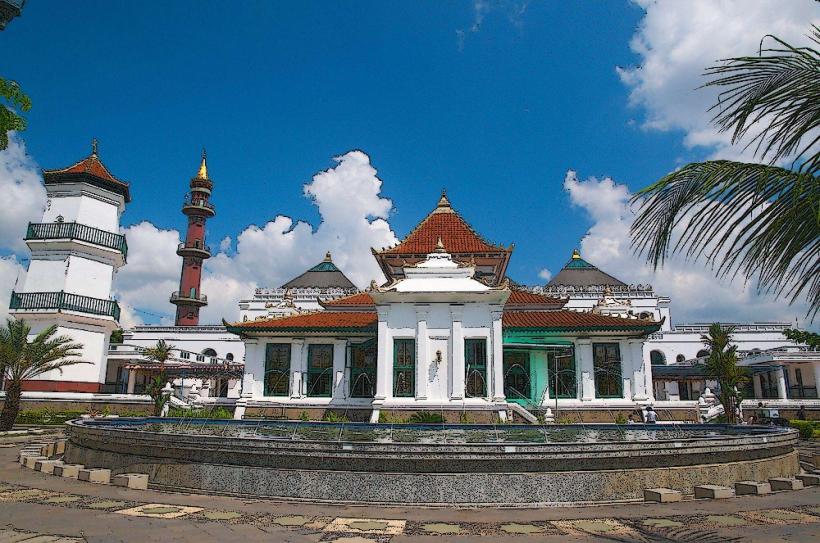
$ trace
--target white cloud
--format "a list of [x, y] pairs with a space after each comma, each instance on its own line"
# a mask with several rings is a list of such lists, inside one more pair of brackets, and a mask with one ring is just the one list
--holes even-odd
[[0, 247], [19, 253], [27, 251], [23, 239], [28, 223], [38, 221], [42, 216], [46, 201], [46, 195], [38, 165], [26, 152], [25, 144], [12, 132], [8, 147], [0, 153], [0, 192], [3, 196], [3, 210], [0, 222]]
[[631, 251], [629, 230], [635, 215], [629, 205], [631, 194], [626, 186], [609, 178], [599, 179], [591, 177], [581, 182], [573, 170], [566, 174], [564, 185], [572, 203], [587, 212], [593, 224], [581, 242], [582, 257], [626, 283], [651, 283], [658, 294], [671, 296], [674, 323], [717, 320], [746, 322], [755, 321], [780, 321], [793, 322], [796, 316], [802, 323], [807, 308], [804, 302], [789, 307], [786, 301], [757, 294], [754, 284], [745, 284], [741, 277], [731, 281], [719, 281], [703, 263], [674, 256], [668, 260], [663, 268], [655, 271]]
[[529, 0], [522, 1], [508, 0], [473, 0], [472, 5], [473, 20], [469, 28], [456, 30], [457, 43], [459, 51], [463, 51], [468, 34], [476, 34], [480, 31], [486, 16], [494, 10], [500, 10], [512, 25], [519, 28], [523, 25], [523, 17], [529, 4]]
[[[201, 323], [218, 323], [223, 318], [230, 320], [238, 318], [238, 299], [251, 295], [257, 286], [277, 287], [321, 261], [327, 251], [331, 251], [336, 265], [357, 285], [364, 287], [373, 279], [382, 280], [383, 276], [370, 251], [371, 247], [382, 247], [394, 244], [397, 240], [387, 221], [392, 205], [391, 201], [381, 196], [382, 183], [366, 154], [360, 151], [353, 151], [334, 158], [336, 166], [320, 172], [303, 188], [303, 192], [317, 207], [322, 221], [317, 227], [302, 221], [294, 223], [290, 217], [279, 215], [262, 226], [251, 225], [237, 235], [235, 253], [227, 254], [232, 242], [230, 237], [223, 239], [220, 245], [220, 252], [206, 262], [202, 290], [209, 302], [201, 314]], [[129, 247], [128, 263], [119, 273], [115, 283], [116, 291], [123, 304], [153, 313], [171, 316], [173, 308], [168, 301], [169, 294], [178, 288], [181, 260], [175, 253], [180, 236], [176, 230], [163, 231], [146, 221], [125, 229]], [[132, 310], [129, 315], [135, 324], [142, 320]]]
[[11, 293], [19, 283], [21, 286], [25, 280], [25, 269], [15, 256], [9, 256], [5, 257], [0, 257], [0, 322], [4, 322], [8, 315], [8, 311]]
[[707, 111], [717, 100], [717, 88], [695, 89], [707, 81], [702, 74], [719, 59], [755, 54], [764, 35], [772, 34], [794, 45], [806, 45], [811, 23], [820, 24], [820, 11], [813, 0], [688, 0], [632, 0], [647, 11], [629, 45], [641, 58], [640, 66], [617, 70], [621, 79], [630, 89], [630, 104], [642, 107], [646, 115], [642, 125], [647, 129], [684, 131], [684, 144], [688, 147], [703, 147], [715, 157], [751, 160], [751, 151], [743, 152], [740, 146], [729, 147], [729, 134], [720, 134], [711, 123], [712, 114]]
[[542, 268], [538, 273], [538, 277], [544, 281], [547, 282], [551, 279], [553, 275], [551, 271], [546, 268]]

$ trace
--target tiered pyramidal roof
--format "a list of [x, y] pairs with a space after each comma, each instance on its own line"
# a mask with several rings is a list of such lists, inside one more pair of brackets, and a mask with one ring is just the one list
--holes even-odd
[[397, 245], [379, 250], [373, 249], [373, 253], [388, 280], [403, 277], [403, 267], [415, 265], [426, 258], [427, 254], [435, 252], [439, 240], [456, 261], [473, 263], [476, 268], [476, 277], [490, 285], [498, 285], [503, 281], [513, 246], [506, 247], [491, 243], [477, 233], [451, 205], [446, 193], [442, 194], [435, 209], [429, 214]]
[[322, 289], [329, 288], [356, 289], [356, 287], [332, 261], [331, 253], [327, 252], [323, 261], [309, 269], [300, 275], [284, 284], [281, 288], [315, 288]]
[[130, 202], [130, 192], [128, 183], [113, 176], [108, 169], [98, 157], [97, 142], [93, 139], [91, 155], [66, 168], [49, 170], [43, 170], [44, 182], [47, 186], [61, 183], [84, 182], [122, 195], [126, 203]]

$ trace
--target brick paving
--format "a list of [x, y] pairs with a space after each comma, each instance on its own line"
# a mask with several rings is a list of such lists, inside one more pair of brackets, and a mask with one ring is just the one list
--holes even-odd
[[616, 541], [721, 543], [730, 541], [775, 542], [820, 542], [820, 487], [761, 496], [748, 496], [716, 501], [688, 500], [671, 504], [624, 503], [589, 507], [560, 507], [527, 509], [387, 507], [303, 503], [130, 489], [60, 478], [21, 467], [16, 461], [19, 446], [0, 449], [0, 543], [10, 542], [45, 543], [85, 541], [89, 542], [260, 541], [365, 543], [380, 542], [515, 542]]

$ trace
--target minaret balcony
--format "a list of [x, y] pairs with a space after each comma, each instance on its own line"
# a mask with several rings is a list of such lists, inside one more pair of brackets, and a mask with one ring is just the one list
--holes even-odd
[[193, 295], [177, 292], [172, 292], [170, 299], [170, 303], [177, 305], [203, 306], [207, 305], [207, 296], [203, 294], [197, 295]]
[[94, 298], [82, 295], [61, 291], [57, 292], [12, 292], [9, 308], [11, 312], [18, 313], [36, 312], [65, 311], [75, 312], [98, 316], [111, 317], [117, 322], [120, 317], [120, 308], [116, 300]]
[[51, 223], [29, 223], [25, 240], [38, 242], [45, 241], [78, 241], [120, 252], [124, 261], [127, 256], [128, 249], [125, 236], [74, 222], [55, 222]]
[[177, 250], [177, 255], [184, 257], [194, 257], [204, 259], [210, 258], [212, 254], [209, 246], [197, 246], [196, 244], [180, 243], [179, 242]]
[[187, 215], [194, 215], [211, 217], [215, 215], [215, 206], [204, 198], [195, 193], [194, 195], [190, 194], [185, 197], [182, 208], [182, 212]]
[[210, 194], [213, 187], [213, 182], [207, 179], [197, 178], [193, 178], [190, 183], [190, 187], [192, 190], [204, 192]]

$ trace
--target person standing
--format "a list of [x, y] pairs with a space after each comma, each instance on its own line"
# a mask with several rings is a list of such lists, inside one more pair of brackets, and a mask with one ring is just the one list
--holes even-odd
[[657, 421], [657, 414], [651, 406], [646, 406], [645, 420], [647, 424], [655, 424]]

